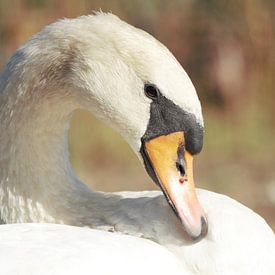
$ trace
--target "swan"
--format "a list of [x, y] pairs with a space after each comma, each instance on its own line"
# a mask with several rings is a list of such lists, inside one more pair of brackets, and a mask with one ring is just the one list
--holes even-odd
[[[0, 239], [6, 245], [9, 255], [5, 255], [5, 246], [1, 246], [1, 267], [19, 255], [16, 251], [26, 234], [26, 245], [43, 246], [43, 235], [56, 230], [57, 235], [49, 238], [59, 241], [64, 230], [64, 242], [71, 242], [67, 232], [74, 230], [78, 236], [71, 241], [77, 245], [77, 238], [93, 244], [106, 238], [102, 251], [108, 250], [108, 240], [124, 244], [118, 249], [125, 256], [124, 237], [132, 245], [137, 247], [137, 251], [143, 251], [142, 247], [147, 247], [156, 255], [152, 262], [163, 261], [157, 254], [167, 255], [168, 263], [180, 261], [182, 274], [274, 274], [274, 233], [262, 218], [248, 208], [225, 196], [204, 190], [195, 189], [192, 164], [193, 156], [202, 150], [204, 126], [200, 103], [193, 85], [187, 74], [166, 47], [144, 31], [135, 28], [111, 14], [99, 13], [73, 19], [64, 19], [47, 26], [18, 49], [11, 58], [0, 77], [0, 211], [2, 223], [0, 231], [5, 233]], [[67, 136], [71, 115], [77, 109], [86, 109], [120, 133], [143, 163], [147, 172], [162, 191], [104, 193], [92, 191], [75, 176], [69, 162]], [[49, 225], [37, 224], [33, 226], [26, 223], [53, 223]], [[93, 249], [84, 246], [83, 250]]]

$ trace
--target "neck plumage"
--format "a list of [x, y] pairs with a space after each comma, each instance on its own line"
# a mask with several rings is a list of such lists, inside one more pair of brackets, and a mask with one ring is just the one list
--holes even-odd
[[[18, 50], [12, 58], [0, 78], [0, 209], [1, 218], [5, 223], [28, 222], [50, 222], [92, 226], [96, 224], [104, 223], [104, 210], [113, 204], [116, 199], [114, 195], [104, 201], [105, 194], [94, 193], [75, 177], [69, 161], [67, 138], [67, 132], [72, 112], [78, 108], [85, 108], [78, 99], [84, 97], [75, 92], [70, 92], [70, 85], [64, 81], [66, 70], [61, 68], [69, 63], [64, 61], [70, 57], [60, 55], [57, 60], [53, 61], [55, 51], [39, 52], [45, 58], [32, 56], [37, 50], [30, 41], [29, 46]], [[90, 101], [85, 98], [82, 102]], [[66, 53], [65, 49], [62, 53]]]
[[34, 97], [30, 96], [30, 91], [22, 91], [21, 95], [19, 92], [20, 87], [18, 86], [8, 90], [2, 90], [0, 97], [1, 106], [0, 113], [1, 124], [0, 127], [0, 171], [1, 193], [1, 216], [4, 221], [8, 223], [19, 222], [65, 222], [74, 223], [70, 218], [69, 212], [73, 213], [76, 200], [73, 194], [78, 195], [75, 191], [86, 189], [76, 179], [73, 174], [69, 162], [67, 140], [67, 130], [69, 125], [70, 115], [76, 106], [70, 99], [55, 97], [45, 97], [42, 93]]
[[[76, 178], [72, 170], [69, 159], [67, 139], [67, 132], [72, 112], [78, 108], [85, 108], [67, 91], [52, 86], [38, 87], [33, 81], [31, 86], [26, 80], [23, 84], [16, 81], [17, 77], [13, 78], [3, 73], [0, 83], [0, 203], [1, 218], [5, 223], [28, 222], [48, 222], [69, 224], [122, 232], [133, 235], [156, 239], [158, 234], [155, 227], [159, 225], [163, 216], [173, 218], [173, 225], [178, 222], [161, 195], [154, 198], [146, 197], [145, 193], [142, 197], [133, 196], [129, 198], [117, 194], [94, 192]], [[23, 87], [34, 87], [28, 90]]]

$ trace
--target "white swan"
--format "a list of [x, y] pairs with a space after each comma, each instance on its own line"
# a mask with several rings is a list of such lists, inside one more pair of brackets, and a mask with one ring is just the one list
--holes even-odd
[[[150, 35], [123, 22], [113, 15], [101, 13], [95, 16], [88, 16], [70, 20], [66, 19], [50, 25], [33, 37], [14, 54], [0, 78], [0, 208], [1, 218], [4, 223], [45, 222], [83, 226], [150, 239], [170, 249], [180, 260], [183, 273], [190, 274], [274, 274], [274, 233], [261, 218], [247, 208], [224, 196], [205, 191], [199, 191], [199, 199], [203, 206], [204, 211], [198, 201], [194, 187], [192, 169], [192, 155], [199, 152], [202, 146], [203, 124], [200, 104], [191, 81], [170, 52]], [[120, 132], [144, 163], [148, 173], [161, 188], [171, 208], [159, 192], [123, 193], [112, 194], [91, 191], [74, 176], [69, 162], [66, 136], [71, 113], [78, 108], [85, 108]], [[190, 239], [204, 238], [201, 242], [191, 245]], [[0, 230], [10, 230], [11, 225], [3, 225]], [[40, 235], [48, 231], [41, 225]], [[207, 219], [210, 227], [207, 236]], [[54, 229], [58, 225], [48, 225]], [[1, 265], [6, 262], [3, 256]]]

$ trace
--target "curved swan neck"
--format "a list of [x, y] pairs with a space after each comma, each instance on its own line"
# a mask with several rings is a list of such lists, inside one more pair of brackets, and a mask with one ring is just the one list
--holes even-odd
[[[0, 208], [2, 220], [7, 223], [24, 222], [51, 222], [99, 228], [104, 230], [117, 231], [133, 235], [140, 236], [139, 227], [145, 229], [141, 236], [157, 240], [159, 233], [159, 219], [164, 216], [172, 220], [171, 224], [179, 223], [172, 213], [162, 196], [151, 198], [145, 194], [140, 197], [108, 193], [94, 192], [89, 189], [75, 177], [70, 165], [68, 152], [67, 135], [71, 114], [74, 110], [81, 107], [74, 99], [68, 96], [63, 99], [62, 95], [66, 91], [58, 90], [51, 97], [38, 97], [32, 101], [28, 101], [28, 92], [18, 95], [16, 91], [17, 87], [13, 86], [10, 91], [3, 89], [0, 93], [0, 122], [0, 131]], [[179, 224], [176, 235], [181, 236], [181, 228]], [[44, 91], [40, 91], [42, 96]]]
[[[59, 216], [61, 222], [64, 209], [59, 205], [61, 201], [69, 196], [72, 191], [72, 181], [74, 181], [70, 167], [67, 144], [67, 131], [69, 124], [70, 114], [76, 106], [69, 99], [63, 100], [56, 97], [43, 97], [42, 91], [36, 91], [37, 97], [29, 97], [30, 90], [23, 91], [21, 87], [8, 82], [5, 89], [1, 91], [0, 96], [0, 136], [1, 140], [0, 145], [0, 177], [1, 187], [0, 191], [1, 207], [1, 216], [6, 222], [31, 221], [57, 221]], [[59, 215], [56, 211], [60, 211]], [[21, 95], [19, 92], [21, 88]]]
[[[0, 78], [0, 208], [1, 218], [5, 223], [26, 222], [52, 222], [114, 230], [114, 224], [122, 232], [136, 234], [140, 225], [134, 226], [131, 216], [143, 215], [140, 208], [134, 206], [143, 204], [144, 200], [139, 198], [125, 199], [118, 195], [93, 192], [89, 189], [75, 177], [71, 168], [68, 155], [67, 132], [71, 115], [74, 110], [78, 108], [86, 109], [100, 117], [100, 112], [105, 114], [105, 121], [111, 120], [109, 109], [100, 110], [102, 104], [94, 99], [92, 93], [98, 91], [105, 84], [97, 82], [97, 86], [89, 88], [89, 94], [81, 85], [81, 81], [72, 84], [71, 79], [75, 76], [69, 75], [60, 80], [58, 72], [54, 74], [49, 67], [49, 62], [53, 65], [49, 56], [41, 63], [37, 56], [35, 60], [26, 54], [32, 44], [27, 45], [22, 48], [13, 56]], [[105, 70], [106, 76], [110, 75], [110, 68], [101, 66], [97, 73], [103, 75]], [[129, 124], [125, 132], [133, 132]], [[147, 228], [149, 236], [152, 229]], [[105, 90], [112, 88], [104, 86]], [[148, 211], [143, 206], [144, 212]], [[100, 81], [104, 82], [103, 76]], [[170, 211], [169, 207], [164, 210]], [[129, 203], [129, 200], [136, 203]], [[135, 123], [140, 123], [136, 119]]]
[[[22, 222], [51, 222], [96, 227], [109, 225], [105, 219], [108, 215], [112, 216], [113, 206], [118, 200], [115, 195], [93, 192], [74, 176], [69, 159], [67, 133], [72, 112], [80, 107], [79, 103], [64, 90], [47, 91], [39, 90], [35, 92], [41, 96], [29, 98], [30, 91], [26, 90], [19, 94], [17, 85], [10, 86], [8, 82], [5, 89], [0, 92], [0, 142], [0, 208], [2, 220], [7, 223]], [[51, 96], [42, 96], [46, 94]]]
[[[84, 68], [75, 69], [79, 66], [84, 66], [73, 39], [69, 41], [65, 39], [63, 44], [53, 43], [42, 32], [38, 39], [34, 38], [18, 49], [7, 65], [0, 78], [0, 211], [2, 220], [7, 223], [20, 222], [58, 222], [72, 224], [87, 225], [92, 224], [97, 215], [95, 208], [97, 202], [101, 205], [108, 204], [108, 200], [99, 202], [92, 198], [97, 196], [92, 192], [74, 176], [70, 165], [68, 152], [67, 135], [71, 113], [78, 108], [88, 108], [91, 112], [96, 104], [91, 104], [93, 88], [89, 87], [90, 98], [87, 91], [83, 92], [87, 87], [86, 83], [81, 86], [84, 81], [76, 81], [75, 70], [82, 72]], [[73, 85], [75, 82], [80, 85]]]

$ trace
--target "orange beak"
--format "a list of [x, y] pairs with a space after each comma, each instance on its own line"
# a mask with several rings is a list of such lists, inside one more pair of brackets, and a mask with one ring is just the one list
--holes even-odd
[[207, 221], [206, 216], [198, 200], [196, 193], [193, 176], [193, 156], [184, 148], [185, 141], [183, 132], [175, 132], [170, 134], [161, 136], [158, 137], [145, 142], [145, 145], [147, 156], [153, 169], [157, 180], [169, 203], [178, 217], [181, 221], [188, 235], [194, 240], [198, 240], [204, 237], [207, 233]]

